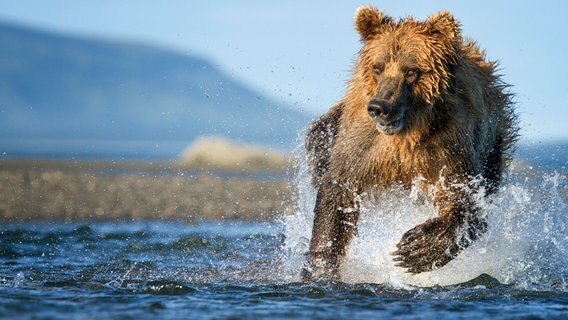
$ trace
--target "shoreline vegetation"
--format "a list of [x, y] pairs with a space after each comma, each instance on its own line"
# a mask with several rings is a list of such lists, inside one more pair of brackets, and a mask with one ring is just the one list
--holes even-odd
[[10, 158], [0, 159], [0, 219], [4, 222], [33, 221], [112, 221], [145, 220], [180, 220], [190, 223], [202, 220], [243, 220], [268, 221], [290, 212], [292, 195], [290, 156], [286, 153], [237, 142], [218, 137], [204, 137], [197, 140], [184, 151], [178, 161], [166, 162], [148, 162], [134, 161]]
[[182, 166], [193, 168], [206, 168], [209, 170], [234, 171], [255, 172], [276, 172], [286, 170], [290, 163], [290, 155], [282, 151], [258, 145], [237, 141], [231, 140], [221, 136], [203, 136], [195, 140], [195, 141], [183, 150], [178, 163]]

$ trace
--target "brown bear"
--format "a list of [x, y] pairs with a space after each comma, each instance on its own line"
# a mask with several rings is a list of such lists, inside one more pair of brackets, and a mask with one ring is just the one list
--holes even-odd
[[459, 24], [449, 12], [440, 12], [421, 22], [409, 17], [396, 21], [369, 5], [357, 9], [354, 20], [355, 28], [361, 38], [362, 45], [345, 97], [310, 126], [306, 139], [307, 157], [313, 184], [317, 191], [312, 235], [306, 264], [302, 271], [302, 279], [325, 278], [338, 279], [338, 269], [356, 229], [361, 201], [369, 197], [369, 192], [388, 192], [387, 187], [396, 184], [410, 187], [414, 179], [419, 178], [425, 181], [439, 214], [406, 232], [392, 254], [397, 265], [414, 274], [432, 270], [444, 266], [481, 235], [488, 228], [473, 198], [481, 190], [490, 195], [498, 186], [504, 169], [510, 161], [518, 130], [511, 94], [507, 86], [496, 73], [496, 62], [485, 60], [485, 55], [474, 42], [462, 37]]

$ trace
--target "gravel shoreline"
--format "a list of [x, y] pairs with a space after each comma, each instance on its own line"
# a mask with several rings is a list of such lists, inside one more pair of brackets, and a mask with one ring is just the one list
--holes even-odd
[[98, 162], [75, 161], [3, 160], [0, 164], [0, 219], [4, 222], [32, 221], [116, 221], [158, 219], [191, 222], [202, 220], [251, 220], [262, 221], [271, 220], [290, 211], [292, 191], [290, 184], [284, 173], [222, 173], [199, 170], [184, 171], [178, 166], [169, 164]]

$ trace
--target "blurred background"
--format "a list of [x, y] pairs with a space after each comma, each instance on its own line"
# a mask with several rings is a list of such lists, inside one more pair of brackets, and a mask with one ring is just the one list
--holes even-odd
[[[274, 181], [284, 180], [289, 156], [299, 144], [303, 129], [312, 118], [323, 113], [343, 95], [352, 64], [360, 45], [352, 24], [353, 13], [361, 2], [297, 1], [110, 1], [53, 0], [49, 1], [0, 1], [0, 168], [4, 178], [0, 212], [11, 218], [47, 210], [44, 195], [49, 195], [51, 215], [62, 214], [92, 216], [95, 211], [102, 216], [113, 210], [125, 212], [120, 203], [142, 201], [131, 194], [123, 195], [117, 190], [127, 189], [135, 183], [116, 180], [122, 177], [157, 180], [169, 175], [178, 178], [205, 174], [233, 178], [235, 173], [261, 172]], [[513, 85], [521, 121], [522, 135], [517, 155], [524, 165], [564, 171], [568, 160], [568, 131], [565, 124], [568, 119], [568, 92], [563, 89], [568, 67], [563, 61], [568, 45], [565, 39], [568, 23], [564, 16], [568, 6], [567, 2], [501, 1], [454, 2], [450, 1], [383, 1], [371, 3], [395, 18], [410, 15], [423, 19], [440, 10], [450, 10], [462, 24], [463, 34], [478, 41], [490, 59], [499, 60], [504, 80]], [[69, 186], [84, 173], [96, 186], [81, 185], [82, 195], [92, 193], [93, 203], [80, 210], [81, 204], [71, 205]], [[271, 206], [276, 211], [283, 209], [274, 196]], [[156, 199], [155, 212], [168, 211]], [[161, 193], [162, 186], [139, 193]], [[212, 209], [222, 215], [236, 210]], [[172, 212], [184, 212], [178, 204]], [[115, 180], [100, 182], [100, 176]], [[178, 191], [181, 198], [190, 191]]]

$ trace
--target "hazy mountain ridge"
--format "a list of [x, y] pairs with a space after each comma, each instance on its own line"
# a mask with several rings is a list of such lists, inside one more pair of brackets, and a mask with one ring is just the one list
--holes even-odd
[[[26, 150], [11, 150], [22, 140], [23, 149], [33, 148], [36, 140], [40, 151], [44, 140], [56, 141], [59, 149], [65, 149], [63, 141], [74, 141], [69, 146], [85, 141], [98, 141], [97, 153], [104, 145], [104, 141], [131, 141], [143, 148], [146, 141], [149, 146], [162, 141], [171, 150], [158, 152], [180, 152], [187, 143], [202, 134], [216, 134], [246, 141], [288, 148], [296, 138], [298, 132], [309, 120], [310, 116], [269, 99], [224, 74], [205, 59], [145, 45], [86, 39], [49, 33], [0, 23], [1, 48], [0, 53], [0, 151], [25, 153]], [[56, 153], [74, 152], [73, 146], [68, 150], [52, 150]], [[115, 155], [116, 150], [108, 150]]]

